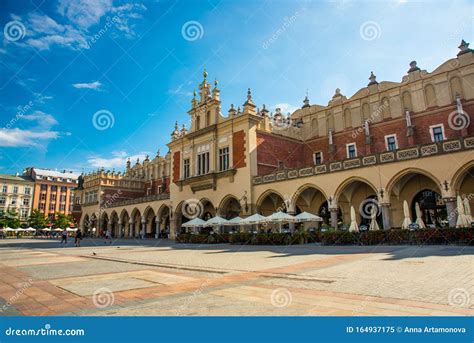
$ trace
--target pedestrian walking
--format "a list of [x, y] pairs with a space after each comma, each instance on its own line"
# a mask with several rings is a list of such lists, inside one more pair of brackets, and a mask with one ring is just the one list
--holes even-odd
[[112, 242], [111, 231], [112, 230], [108, 229], [107, 230], [105, 233], [105, 243], [106, 245], [108, 241], [111, 246]]
[[62, 243], [64, 242], [66, 246], [67, 244], [67, 231], [65, 227], [61, 233], [61, 240], [60, 245], [64, 244]]
[[80, 247], [80, 245], [82, 237], [82, 233], [80, 229], [79, 228], [76, 232], [75, 241], [75, 245], [76, 247]]

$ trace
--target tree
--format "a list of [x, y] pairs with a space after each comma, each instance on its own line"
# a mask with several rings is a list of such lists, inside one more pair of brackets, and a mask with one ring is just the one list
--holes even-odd
[[17, 209], [8, 209], [3, 215], [1, 219], [1, 224], [3, 227], [7, 227], [16, 228], [20, 227], [20, 222], [19, 215], [16, 210]]
[[45, 217], [43, 213], [37, 209], [34, 209], [31, 213], [30, 217], [29, 218], [29, 225], [35, 228], [44, 228], [47, 224], [46, 218]]
[[57, 228], [62, 228], [69, 227], [71, 222], [72, 221], [70, 216], [61, 213], [57, 213], [56, 212], [55, 217], [53, 220], [53, 225]]

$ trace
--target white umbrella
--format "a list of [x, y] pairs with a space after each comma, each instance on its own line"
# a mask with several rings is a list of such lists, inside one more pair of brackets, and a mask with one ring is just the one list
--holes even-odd
[[464, 211], [464, 205], [462, 200], [460, 196], [458, 194], [457, 199], [457, 211], [458, 213], [456, 225], [457, 228], [469, 227], [470, 225], [470, 223]]
[[240, 222], [243, 224], [256, 224], [263, 223], [267, 221], [267, 218], [257, 213], [255, 214], [245, 218]]
[[425, 229], [426, 227], [422, 218], [422, 213], [418, 202], [415, 203], [416, 221], [416, 225], [417, 223], [420, 229]]
[[12, 232], [16, 230], [9, 227], [7, 227], [3, 229], [5, 232]]
[[41, 231], [46, 231], [50, 232], [51, 230], [51, 228], [46, 228], [48, 227], [41, 229]]
[[187, 222], [182, 224], [181, 226], [184, 227], [194, 228], [197, 227], [201, 227], [205, 226], [206, 222], [203, 220], [197, 217]]
[[77, 228], [67, 228], [67, 231], [73, 232], [77, 231]]
[[376, 219], [378, 211], [378, 210], [377, 206], [373, 205], [371, 209], [371, 222], [369, 228], [370, 231], [373, 231], [380, 230], [379, 226]]
[[237, 216], [238, 217], [235, 217], [227, 221], [224, 225], [231, 226], [238, 225], [242, 225], [242, 223], [243, 219], [241, 217]]
[[469, 200], [466, 196], [463, 201], [464, 204], [464, 208], [465, 214], [469, 222], [473, 222], [474, 221], [472, 216], [470, 206]]
[[294, 216], [288, 214], [281, 211], [278, 211], [266, 217], [266, 220], [270, 222], [284, 223], [295, 222], [296, 220]]
[[24, 232], [28, 230], [22, 228], [18, 228], [14, 230], [18, 232]]
[[29, 227], [23, 230], [25, 231], [32, 232], [36, 232], [36, 229], [32, 228], [33, 227]]
[[351, 221], [349, 229], [349, 232], [359, 232], [359, 228], [357, 223], [356, 220], [356, 216], [355, 211], [353, 206], [351, 206], [350, 211], [350, 215]]
[[402, 225], [402, 229], [408, 229], [411, 224], [410, 213], [407, 201], [405, 200], [404, 199], [403, 205], [404, 219]]
[[210, 219], [205, 222], [205, 226], [219, 226], [224, 225], [228, 223], [228, 220], [223, 218], [219, 216], [216, 216]]
[[299, 222], [310, 222], [320, 221], [324, 220], [320, 217], [316, 215], [307, 212], [303, 212], [293, 217]]
[[62, 232], [64, 230], [61, 228], [56, 228], [51, 231], [59, 232]]

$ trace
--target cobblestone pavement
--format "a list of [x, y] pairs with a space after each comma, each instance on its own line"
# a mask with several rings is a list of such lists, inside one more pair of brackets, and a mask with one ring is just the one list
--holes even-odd
[[58, 241], [42, 239], [0, 239], [0, 315], [224, 315], [230, 316], [253, 315], [430, 315], [474, 315], [474, 247], [430, 246], [325, 247], [316, 245], [289, 246], [185, 245], [163, 240], [121, 240], [105, 246], [102, 240], [84, 239], [82, 247], [76, 249], [70, 241], [66, 247], [61, 247]]

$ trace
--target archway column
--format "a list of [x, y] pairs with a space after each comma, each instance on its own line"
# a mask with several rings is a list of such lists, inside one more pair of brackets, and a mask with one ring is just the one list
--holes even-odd
[[146, 218], [142, 217], [141, 222], [141, 232], [140, 230], [139, 235], [140, 239], [144, 239], [145, 238], [146, 230]]
[[[294, 232], [295, 230], [295, 224], [294, 222], [290, 222], [289, 225], [290, 232]], [[294, 216], [296, 213], [297, 212], [293, 210], [289, 210], [288, 209], [287, 214]]]
[[132, 238], [133, 237], [134, 225], [133, 221], [130, 218], [129, 227], [129, 238]]
[[160, 231], [160, 221], [158, 217], [156, 217], [155, 222], [155, 239], [159, 239], [158, 238]]
[[338, 209], [337, 207], [335, 208], [329, 208], [330, 213], [330, 217], [331, 227], [338, 229]]
[[456, 198], [454, 197], [445, 197], [447, 198], [443, 198], [446, 207], [447, 213], [448, 223], [450, 228], [454, 228], [456, 227], [457, 217], [457, 209]]
[[390, 207], [391, 204], [389, 203], [381, 203], [381, 210], [382, 216], [383, 228], [384, 230], [388, 230], [391, 229]]
[[123, 226], [120, 220], [117, 222], [118, 228], [118, 237], [122, 238], [123, 236]]

